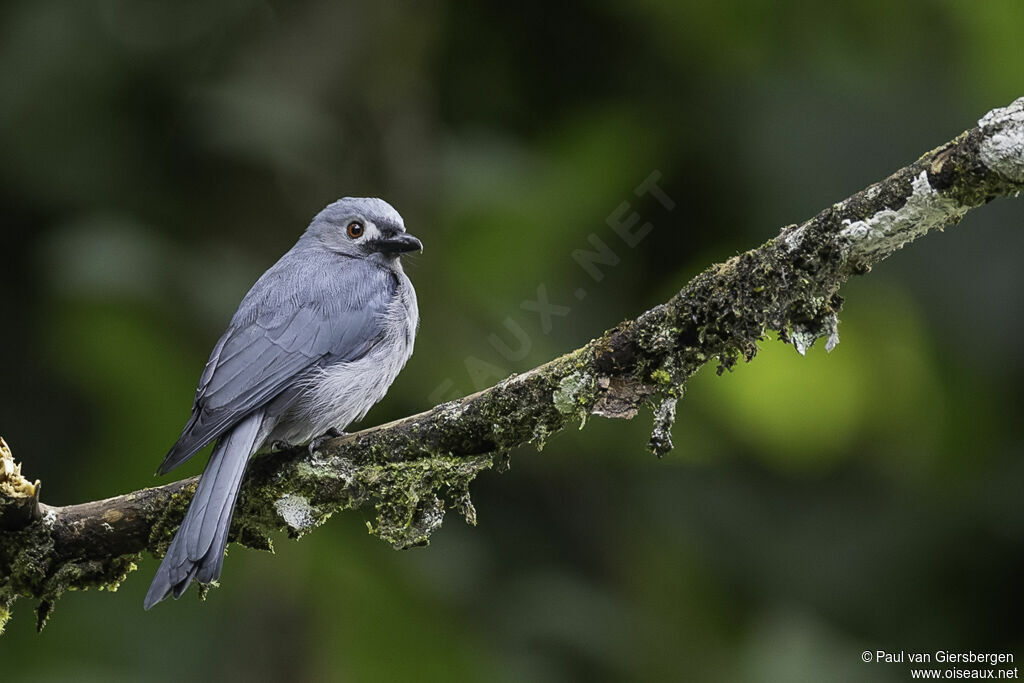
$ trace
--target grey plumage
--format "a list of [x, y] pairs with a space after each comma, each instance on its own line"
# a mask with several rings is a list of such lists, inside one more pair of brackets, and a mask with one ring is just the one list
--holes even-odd
[[[388, 204], [380, 199], [344, 198], [320, 211], [292, 249], [260, 277], [241, 302], [226, 331], [215, 346], [199, 380], [192, 413], [182, 433], [158, 470], [162, 475], [188, 459], [213, 440], [218, 439], [188, 511], [157, 572], [144, 602], [147, 610], [172, 592], [177, 599], [194, 579], [206, 584], [219, 578], [233, 510], [249, 457], [263, 446], [279, 440], [297, 444], [359, 419], [382, 397], [411, 354], [418, 320], [415, 291], [400, 265], [399, 254], [423, 247], [417, 239], [407, 234], [401, 216]], [[357, 238], [348, 231], [353, 223], [362, 230]]]

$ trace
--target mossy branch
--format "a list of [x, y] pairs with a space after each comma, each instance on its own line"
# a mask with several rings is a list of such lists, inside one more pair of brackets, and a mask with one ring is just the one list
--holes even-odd
[[[788, 226], [773, 240], [705, 270], [670, 300], [613, 329], [579, 349], [473, 395], [391, 423], [332, 440], [311, 456], [303, 447], [253, 459], [234, 519], [231, 540], [252, 547], [268, 549], [270, 532], [283, 529], [296, 537], [316, 527], [337, 510], [374, 505], [377, 520], [371, 531], [398, 548], [425, 544], [450, 507], [476, 523], [467, 485], [482, 471], [502, 464], [509, 450], [528, 443], [542, 444], [548, 436], [590, 415], [630, 419], [645, 405], [652, 405], [655, 423], [649, 446], [658, 456], [671, 449], [671, 425], [687, 379], [706, 362], [717, 361], [719, 372], [753, 356], [770, 331], [802, 353], [821, 337], [829, 350], [838, 342], [837, 316], [843, 302], [837, 291], [850, 275], [867, 273], [872, 265], [929, 231], [956, 223], [967, 211], [997, 197], [1017, 195], [1024, 187], [1024, 100], [986, 114], [976, 126], [899, 171], [799, 225]], [[38, 599], [40, 628], [63, 591], [93, 587], [115, 589], [146, 551], [159, 556], [166, 548], [193, 493], [197, 477], [78, 506], [52, 507], [39, 502], [39, 485], [23, 479], [7, 448], [0, 453], [0, 626], [16, 596]]]

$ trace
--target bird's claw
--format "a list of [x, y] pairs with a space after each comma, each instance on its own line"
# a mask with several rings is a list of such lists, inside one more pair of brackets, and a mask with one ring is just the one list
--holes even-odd
[[275, 440], [271, 442], [271, 451], [283, 451], [290, 450], [296, 447], [296, 445], [283, 440]]
[[313, 455], [315, 451], [319, 450], [328, 441], [346, 435], [346, 433], [335, 428], [329, 428], [325, 433], [311, 440], [308, 446], [308, 451], [310, 455]]

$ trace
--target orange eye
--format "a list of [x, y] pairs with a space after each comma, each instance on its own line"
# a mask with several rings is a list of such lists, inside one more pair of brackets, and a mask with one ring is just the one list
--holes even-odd
[[355, 239], [361, 237], [364, 233], [364, 228], [363, 224], [357, 221], [353, 221], [347, 225], [347, 234], [350, 238]]

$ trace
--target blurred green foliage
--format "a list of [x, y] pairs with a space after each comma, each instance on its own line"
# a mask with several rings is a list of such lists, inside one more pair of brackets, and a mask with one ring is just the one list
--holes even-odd
[[[287, 248], [319, 208], [341, 195], [380, 195], [392, 201], [427, 248], [406, 266], [418, 289], [423, 321], [414, 359], [365, 425], [399, 417], [542, 362], [667, 298], [704, 267], [754, 245], [910, 161], [1024, 92], [1024, 8], [1016, 1], [821, 4], [750, 1], [527, 4], [266, 2], [239, 0], [179, 4], [123, 1], [11, 0], [0, 7], [1, 376], [0, 431], [55, 505], [109, 496], [155, 483], [151, 473], [182, 427], [205, 356], [249, 284]], [[429, 549], [397, 553], [367, 535], [361, 514], [344, 514], [297, 545], [282, 538], [275, 556], [232, 548], [220, 589], [142, 613], [141, 599], [156, 563], [148, 558], [115, 596], [92, 593], [65, 596], [42, 637], [23, 602], [0, 642], [5, 680], [518, 680], [907, 680], [903, 668], [860, 663], [862, 649], [1023, 651], [1019, 573], [1024, 564], [1021, 307], [1022, 204], [1005, 201], [980, 210], [947, 234], [930, 236], [846, 287], [841, 346], [828, 356], [818, 345], [807, 356], [769, 340], [754, 363], [717, 378], [712, 365], [690, 382], [675, 431], [676, 451], [660, 463], [644, 451], [650, 416], [623, 423], [592, 419], [584, 431], [559, 434], [543, 450], [513, 453], [510, 473], [485, 475], [473, 488], [481, 526], [470, 530], [452, 515]], [[605, 223], [623, 202], [655, 228], [636, 248], [627, 248]], [[595, 235], [620, 257], [597, 283], [571, 257]], [[542, 287], [553, 302], [570, 308], [545, 334], [538, 315], [520, 306]], [[675, 209], [633, 191], [655, 169]], [[507, 320], [525, 331], [529, 343], [512, 360], [495, 350], [491, 334], [516, 348]]]

